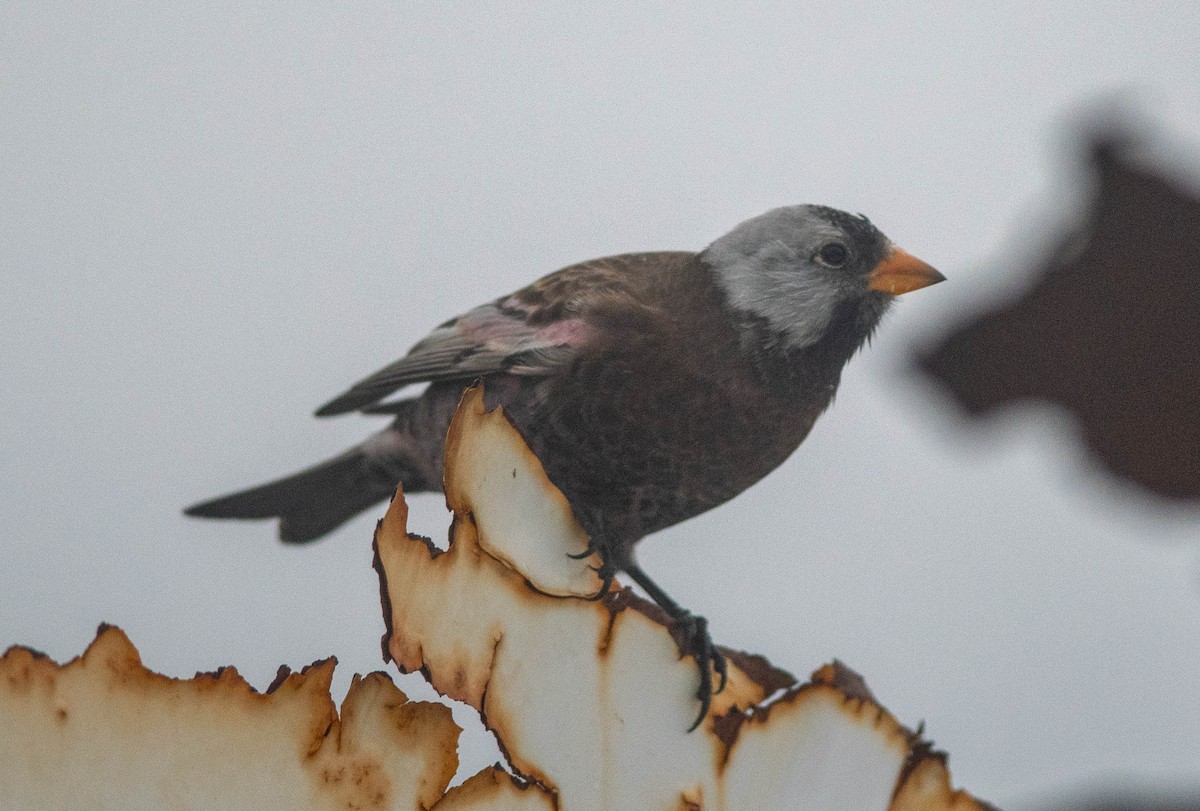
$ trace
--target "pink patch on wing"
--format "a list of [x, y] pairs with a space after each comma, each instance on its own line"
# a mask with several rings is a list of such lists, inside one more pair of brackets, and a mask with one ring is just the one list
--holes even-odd
[[[548, 324], [535, 329], [520, 319], [504, 313], [493, 305], [486, 305], [459, 317], [456, 328], [478, 343], [512, 347], [535, 345], [579, 345], [586, 342], [592, 331], [582, 319], [573, 318]], [[510, 303], [506, 301], [503, 306], [508, 307]]]

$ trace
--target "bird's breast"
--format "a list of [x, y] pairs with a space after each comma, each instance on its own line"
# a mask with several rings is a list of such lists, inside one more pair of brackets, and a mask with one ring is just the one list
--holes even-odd
[[538, 394], [515, 402], [508, 411], [545, 466], [549, 477], [566, 495], [591, 532], [601, 523], [607, 532], [636, 539], [714, 507], [743, 491], [779, 465], [803, 440], [828, 401], [828, 393], [814, 392], [814, 396], [784, 396], [755, 378], [751, 369], [733, 356], [702, 346], [655, 346], [643, 344], [578, 360], [566, 374], [527, 387], [540, 387]]

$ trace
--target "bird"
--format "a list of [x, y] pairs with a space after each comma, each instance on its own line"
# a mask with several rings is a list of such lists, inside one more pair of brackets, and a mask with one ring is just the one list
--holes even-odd
[[[319, 418], [356, 412], [391, 416], [391, 424], [337, 456], [287, 477], [188, 507], [185, 514], [206, 518], [279, 519], [280, 540], [303, 544], [326, 535], [353, 516], [392, 496], [399, 484], [405, 493], [442, 490], [444, 438], [464, 389], [482, 383], [487, 408], [501, 407], [567, 500], [590, 540], [586, 555], [598, 554], [602, 598], [623, 571], [669, 616], [682, 655], [693, 654], [700, 673], [698, 726], [726, 679], [726, 662], [709, 637], [706, 620], [680, 606], [639, 567], [633, 549], [642, 538], [723, 504], [765, 476], [792, 454], [833, 400], [844, 365], [870, 338], [896, 296], [945, 280], [942, 273], [894, 245], [869, 219], [819, 204], [778, 207], [741, 223], [698, 252], [666, 251], [615, 255], [574, 264], [442, 323], [397, 361], [364, 378], [315, 411]], [[428, 384], [420, 394], [388, 400], [407, 386]]]

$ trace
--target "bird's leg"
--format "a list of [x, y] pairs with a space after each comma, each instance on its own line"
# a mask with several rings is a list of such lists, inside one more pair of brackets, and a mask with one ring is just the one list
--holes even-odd
[[[621, 555], [620, 569], [628, 574], [673, 621], [682, 654], [694, 656], [699, 670], [700, 682], [696, 695], [701, 705], [698, 716], [688, 730], [690, 732], [697, 728], [707, 715], [710, 708], [712, 694], [723, 691], [727, 678], [727, 669], [725, 657], [715, 646], [708, 632], [706, 619], [683, 608], [668, 596], [634, 561], [631, 554]], [[714, 670], [718, 674], [719, 681], [714, 692], [712, 674]]]

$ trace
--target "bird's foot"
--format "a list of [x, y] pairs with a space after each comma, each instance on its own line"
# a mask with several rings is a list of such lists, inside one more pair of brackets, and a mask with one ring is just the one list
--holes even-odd
[[[710, 709], [712, 696], [724, 690], [727, 680], [727, 664], [725, 656], [716, 648], [708, 631], [707, 621], [704, 617], [691, 613], [678, 604], [641, 569], [627, 551], [620, 566], [671, 619], [671, 631], [682, 656], [694, 656], [699, 673], [700, 682], [695, 695], [701, 706], [697, 717], [687, 732], [694, 731], [707, 716]], [[713, 676], [715, 671], [719, 680], [714, 691]]]
[[[707, 628], [707, 621], [704, 617], [684, 611], [673, 618], [673, 631], [682, 654], [694, 656], [699, 671], [700, 682], [695, 696], [701, 704], [698, 716], [689, 728], [688, 732], [695, 730], [707, 716], [711, 705], [712, 696], [723, 691], [727, 681], [727, 667], [726, 658], [714, 644]], [[713, 675], [714, 671], [719, 679], [714, 691]]]
[[574, 560], [582, 560], [595, 554], [599, 556], [601, 561], [600, 566], [589, 566], [602, 579], [601, 587], [597, 593], [587, 599], [593, 601], [600, 601], [609, 594], [612, 589], [616, 573], [621, 569], [616, 561], [617, 557], [609, 551], [607, 545], [592, 538], [584, 551], [577, 554], [568, 554], [568, 557]]

